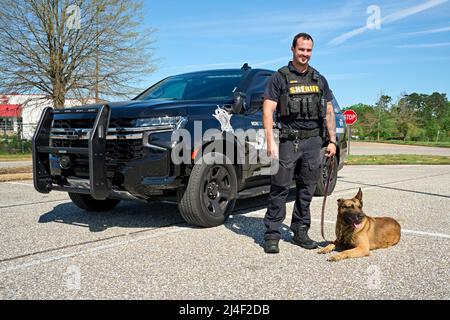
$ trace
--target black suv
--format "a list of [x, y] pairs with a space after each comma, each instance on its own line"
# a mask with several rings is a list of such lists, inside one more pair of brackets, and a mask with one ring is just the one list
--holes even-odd
[[[183, 74], [169, 77], [157, 83], [130, 101], [91, 105], [66, 109], [45, 108], [33, 138], [33, 161], [34, 185], [37, 191], [45, 193], [55, 190], [68, 192], [71, 199], [78, 207], [90, 211], [111, 210], [122, 200], [140, 200], [149, 201], [176, 200], [181, 214], [188, 223], [206, 227], [221, 225], [233, 209], [236, 199], [257, 196], [268, 192], [270, 187], [269, 164], [258, 161], [258, 152], [256, 161], [247, 161], [255, 148], [261, 153], [261, 135], [232, 141], [237, 131], [262, 130], [262, 97], [267, 81], [275, 71], [251, 68], [245, 65], [240, 69], [212, 70]], [[337, 103], [333, 100], [335, 106], [338, 148], [329, 193], [334, 189], [338, 170], [342, 168], [346, 155], [345, 122]], [[318, 183], [316, 195], [323, 195], [327, 173], [324, 154], [326, 146], [325, 140], [322, 151], [322, 175]], [[192, 135], [178, 135], [174, 137], [172, 133], [181, 131]], [[186, 161], [174, 161], [174, 153]], [[218, 155], [222, 155], [226, 161], [216, 161]], [[208, 136], [211, 130], [216, 133]]]

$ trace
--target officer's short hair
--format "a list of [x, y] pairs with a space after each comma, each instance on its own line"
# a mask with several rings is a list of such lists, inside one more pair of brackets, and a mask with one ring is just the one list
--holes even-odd
[[306, 40], [311, 40], [314, 44], [314, 40], [313, 39], [309, 34], [305, 33], [299, 33], [293, 38], [292, 47], [294, 48], [296, 47], [297, 41], [300, 38], [302, 38]]

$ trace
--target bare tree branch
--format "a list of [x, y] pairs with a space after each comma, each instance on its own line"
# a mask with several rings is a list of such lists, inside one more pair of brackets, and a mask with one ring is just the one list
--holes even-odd
[[[100, 98], [107, 98], [117, 96], [123, 97], [134, 95], [140, 88], [135, 88], [132, 83], [138, 83], [140, 79], [156, 70], [156, 60], [153, 55], [153, 36], [155, 29], [144, 29], [139, 15], [142, 11], [142, 1], [132, 0], [1, 0], [0, 11], [0, 82], [0, 90], [7, 92], [27, 93], [36, 91], [51, 96], [55, 107], [63, 107], [66, 96], [85, 99], [94, 95], [97, 87]], [[79, 18], [80, 28], [76, 27]]]

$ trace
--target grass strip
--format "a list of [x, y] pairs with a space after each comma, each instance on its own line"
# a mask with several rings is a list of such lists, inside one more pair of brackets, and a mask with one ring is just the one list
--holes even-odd
[[0, 153], [0, 161], [26, 161], [30, 160], [30, 162], [32, 158], [31, 154], [10, 154]]
[[420, 146], [435, 147], [439, 147], [450, 148], [450, 142], [444, 142], [424, 141], [413, 141], [393, 140], [379, 140], [381, 141], [373, 140], [353, 140], [351, 141], [365, 142], [384, 143], [402, 145], [411, 145]]
[[405, 164], [412, 165], [423, 165], [446, 164], [450, 164], [450, 157], [445, 156], [425, 155], [396, 154], [388, 155], [349, 155], [345, 162], [346, 165], [401, 165]]

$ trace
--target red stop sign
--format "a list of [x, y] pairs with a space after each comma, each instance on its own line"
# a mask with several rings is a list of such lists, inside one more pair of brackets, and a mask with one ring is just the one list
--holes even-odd
[[357, 120], [357, 114], [352, 110], [347, 110], [343, 112], [344, 117], [345, 115], [346, 123], [347, 125], [351, 125], [355, 123]]

